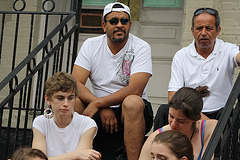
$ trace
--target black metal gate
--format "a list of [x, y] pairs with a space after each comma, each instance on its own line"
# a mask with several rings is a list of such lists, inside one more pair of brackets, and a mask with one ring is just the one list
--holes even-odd
[[[73, 63], [76, 57], [78, 47], [79, 25], [82, 0], [76, 0], [57, 1], [51, 0], [14, 0], [14, 2], [10, 1], [5, 3], [12, 3], [9, 10], [0, 11], [0, 76], [1, 74], [0, 85], [0, 154], [1, 160], [7, 159], [18, 147], [31, 145], [32, 139], [32, 129], [31, 131], [32, 120], [38, 115], [43, 113], [44, 106], [43, 85], [46, 79], [50, 76], [59, 71], [65, 71], [70, 73], [72, 71]], [[63, 6], [57, 8], [59, 2], [65, 3], [68, 7], [67, 11], [62, 11]], [[32, 11], [33, 7], [37, 10]]]
[[240, 73], [239, 73], [232, 90], [227, 101], [225, 106], [223, 109], [217, 125], [210, 140], [205, 152], [202, 158], [204, 160], [210, 160], [214, 152], [214, 160], [239, 160], [240, 158]]

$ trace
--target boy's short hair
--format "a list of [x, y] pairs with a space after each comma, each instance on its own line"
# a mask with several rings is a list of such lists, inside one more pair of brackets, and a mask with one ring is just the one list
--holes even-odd
[[71, 92], [75, 93], [76, 97], [78, 94], [78, 92], [76, 80], [74, 79], [73, 75], [66, 72], [59, 72], [48, 78], [49, 79], [45, 82], [44, 87], [45, 93], [49, 99], [50, 98], [51, 98], [54, 93], [59, 91], [66, 92]]

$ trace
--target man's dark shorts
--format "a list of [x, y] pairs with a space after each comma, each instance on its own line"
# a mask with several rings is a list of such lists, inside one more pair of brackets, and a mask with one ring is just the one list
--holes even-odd
[[[111, 132], [106, 132], [104, 128], [103, 130], [101, 118], [99, 114], [99, 110], [93, 117], [93, 118], [97, 124], [98, 128], [98, 131], [96, 136], [93, 141], [93, 149], [94, 149], [100, 152], [102, 156], [102, 159], [107, 160], [117, 160], [122, 159], [120, 160], [126, 159], [126, 152], [124, 144], [124, 128], [122, 123], [121, 122], [121, 116], [122, 108], [121, 106], [117, 108], [111, 108], [114, 112], [118, 122], [118, 132], [113, 132], [113, 134], [109, 133]], [[144, 112], [145, 124], [146, 128], [145, 131], [147, 134], [150, 130], [152, 126], [153, 122], [153, 113], [151, 105], [151, 103], [143, 99], [145, 106]]]
[[[145, 104], [144, 114], [145, 122], [145, 133], [147, 133], [151, 130], [153, 122], [153, 112], [152, 108], [151, 103], [144, 99], [143, 100]], [[123, 132], [123, 124], [121, 122], [121, 116], [122, 110], [122, 106], [120, 105], [119, 107], [115, 108], [111, 108], [114, 112], [118, 122], [118, 131]], [[99, 114], [99, 110], [93, 117], [93, 118], [97, 124], [98, 128], [98, 132], [106, 132], [104, 128], [103, 130], [101, 118]], [[137, 116], [136, 118], [138, 118]]]

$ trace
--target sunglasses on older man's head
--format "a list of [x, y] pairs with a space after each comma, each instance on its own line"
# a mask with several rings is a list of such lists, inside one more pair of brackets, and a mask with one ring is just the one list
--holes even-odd
[[196, 16], [203, 13], [204, 12], [206, 12], [212, 15], [217, 15], [218, 13], [215, 9], [209, 8], [201, 8], [197, 9], [194, 13], [194, 16]]
[[120, 23], [121, 21], [122, 25], [126, 25], [130, 20], [129, 19], [124, 17], [125, 18], [117, 19], [119, 18], [111, 18], [110, 20], [105, 20], [105, 22], [106, 22], [110, 21], [108, 22], [112, 25], [117, 25], [119, 22], [120, 19]]

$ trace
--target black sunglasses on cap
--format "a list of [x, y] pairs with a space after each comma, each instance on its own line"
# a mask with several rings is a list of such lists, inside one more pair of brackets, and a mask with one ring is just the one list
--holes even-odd
[[108, 22], [112, 25], [117, 25], [119, 23], [119, 19], [120, 21], [122, 25], [126, 25], [130, 20], [129, 19], [124, 17], [125, 18], [117, 19], [119, 18], [111, 18], [110, 20], [105, 20], [105, 22], [106, 22], [110, 21]]
[[215, 9], [209, 8], [201, 8], [197, 9], [194, 13], [195, 17], [196, 16], [203, 13], [204, 12], [206, 12], [212, 15], [217, 15], [218, 13]]

